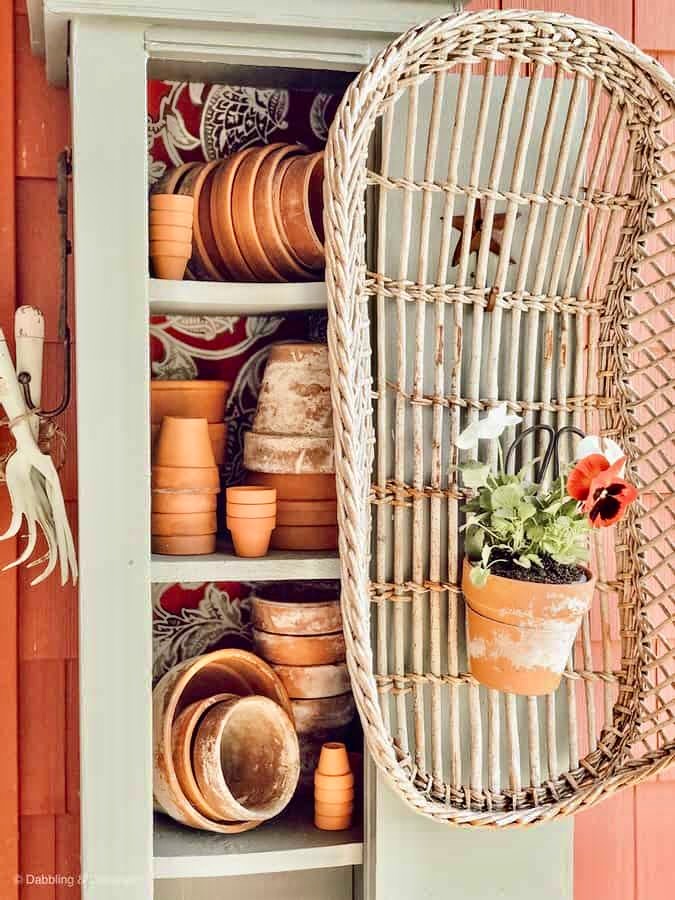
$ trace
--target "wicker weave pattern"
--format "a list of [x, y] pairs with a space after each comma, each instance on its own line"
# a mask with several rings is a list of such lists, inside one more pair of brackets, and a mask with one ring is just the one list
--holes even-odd
[[[433, 21], [408, 32], [382, 52], [349, 88], [335, 121], [327, 147], [325, 192], [329, 335], [336, 431], [344, 613], [351, 675], [371, 754], [405, 800], [416, 810], [439, 820], [465, 825], [523, 825], [574, 812], [663, 769], [675, 757], [675, 601], [673, 597], [675, 375], [673, 340], [675, 209], [675, 85], [660, 65], [608, 30], [564, 15], [515, 11], [459, 15]], [[640, 501], [610, 541], [599, 535], [592, 554], [599, 588], [559, 691], [546, 698], [518, 698], [479, 687], [466, 670], [458, 532], [462, 494], [456, 476], [458, 454], [452, 438], [481, 412], [504, 400], [528, 424], [543, 422], [616, 438], [628, 452], [630, 475], [641, 487]], [[482, 226], [477, 252], [470, 252], [473, 212], [480, 201]], [[496, 215], [504, 216], [496, 254], [489, 250]], [[535, 456], [539, 448], [530, 441], [523, 458]], [[458, 266], [450, 260], [459, 239]]]

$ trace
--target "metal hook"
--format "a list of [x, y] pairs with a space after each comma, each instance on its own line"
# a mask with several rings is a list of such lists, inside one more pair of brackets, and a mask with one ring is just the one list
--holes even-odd
[[59, 217], [60, 239], [60, 269], [59, 288], [60, 296], [58, 326], [58, 338], [63, 346], [63, 393], [60, 402], [51, 410], [37, 409], [32, 399], [30, 387], [31, 375], [26, 372], [18, 372], [18, 381], [22, 385], [25, 402], [28, 410], [36, 412], [41, 418], [50, 419], [62, 414], [68, 406], [71, 398], [71, 335], [68, 323], [68, 258], [72, 253], [72, 245], [68, 236], [68, 180], [72, 172], [71, 153], [67, 147], [59, 155], [57, 161], [57, 212]]
[[560, 473], [559, 444], [561, 436], [567, 433], [575, 434], [581, 438], [585, 437], [585, 433], [575, 426], [565, 426], [556, 431], [549, 425], [541, 423], [525, 429], [513, 442], [506, 453], [504, 469], [507, 473], [511, 456], [526, 436], [542, 431], [546, 432], [549, 436], [549, 442], [540, 466], [535, 472], [534, 481], [540, 484], [553, 460], [553, 480], [557, 479]]

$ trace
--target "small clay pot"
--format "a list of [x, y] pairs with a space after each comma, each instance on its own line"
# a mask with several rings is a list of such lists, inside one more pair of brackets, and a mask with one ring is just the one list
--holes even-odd
[[273, 634], [254, 629], [254, 639], [256, 650], [264, 659], [276, 664], [306, 666], [332, 664], [344, 661], [345, 657], [345, 640], [342, 632], [331, 634], [304, 636]]
[[190, 170], [199, 165], [197, 162], [190, 162], [168, 169], [152, 187], [150, 192], [151, 196], [157, 194], [162, 194], [169, 195], [178, 193], [180, 185], [187, 174]]
[[191, 234], [193, 220], [193, 216], [191, 212], [185, 212], [175, 211], [168, 209], [156, 209], [150, 211], [149, 222], [150, 228], [164, 226], [186, 228]]
[[333, 437], [312, 437], [293, 435], [261, 434], [250, 431], [244, 434], [244, 464], [250, 471], [300, 474], [333, 473], [335, 469], [334, 442]]
[[156, 490], [163, 490], [187, 492], [199, 491], [217, 494], [220, 490], [220, 476], [216, 466], [209, 468], [175, 467], [166, 467], [153, 465], [151, 469], [151, 489]]
[[323, 817], [334, 818], [352, 816], [354, 805], [353, 800], [348, 800], [340, 803], [329, 803], [322, 801], [315, 802], [315, 814]]
[[353, 720], [356, 710], [353, 696], [351, 692], [327, 698], [305, 699], [292, 701], [296, 726], [298, 733], [309, 734], [341, 728], [347, 725]]
[[318, 765], [317, 771], [324, 775], [335, 776], [342, 776], [351, 773], [350, 763], [346, 745], [341, 742], [325, 742], [322, 747]]
[[212, 469], [216, 465], [206, 419], [165, 416], [162, 421], [155, 448], [154, 461], [155, 465], [169, 467], [202, 468]]
[[316, 828], [327, 831], [338, 831], [347, 830], [351, 827], [352, 819], [352, 815], [343, 815], [336, 817], [329, 817], [315, 813], [314, 823]]
[[338, 548], [338, 531], [337, 526], [278, 526], [275, 530], [272, 540], [273, 549], [294, 550], [333, 550]]
[[314, 776], [314, 781], [315, 789], [321, 790], [325, 794], [329, 792], [333, 794], [337, 794], [341, 792], [351, 792], [354, 788], [355, 781], [354, 774], [350, 771], [345, 773], [329, 774], [321, 772], [317, 769]]
[[164, 241], [177, 242], [185, 245], [191, 242], [192, 238], [192, 232], [189, 226], [181, 226], [161, 224], [154, 224], [151, 222], [149, 229], [149, 237], [151, 242]]
[[274, 670], [283, 683], [291, 699], [311, 699], [335, 696], [352, 690], [348, 669], [344, 663], [335, 664], [303, 666], [274, 664]]
[[245, 558], [260, 558], [267, 554], [275, 521], [274, 516], [265, 518], [241, 519], [233, 519], [227, 518], [226, 523], [231, 535], [236, 555]]
[[248, 155], [252, 154], [257, 149], [251, 147], [237, 152], [224, 161], [216, 168], [212, 183], [210, 200], [211, 220], [215, 242], [219, 253], [220, 263], [235, 281], [251, 282], [256, 280], [254, 275], [244, 257], [238, 244], [235, 232], [233, 219], [234, 211], [232, 201], [233, 185], [238, 169]]
[[325, 254], [323, 244], [323, 199], [322, 194], [324, 153], [321, 152], [304, 156], [291, 158], [280, 166], [279, 173], [280, 178], [278, 215], [280, 220], [280, 228], [288, 248], [302, 265], [312, 270], [321, 270], [325, 264]]
[[264, 591], [272, 595], [268, 598], [257, 596], [251, 597], [251, 616], [253, 626], [263, 632], [274, 634], [299, 635], [320, 635], [342, 631], [342, 618], [339, 599], [321, 599], [321, 593], [295, 589], [290, 585], [276, 590], [272, 586]]
[[218, 268], [219, 257], [212, 230], [210, 210], [210, 199], [213, 176], [221, 161], [217, 160], [207, 163], [199, 163], [184, 177], [178, 191], [181, 195], [192, 196], [194, 204], [194, 212], [192, 236], [192, 254], [188, 266], [190, 273], [195, 280], [222, 281], [227, 275], [226, 270]]
[[150, 210], [166, 210], [176, 212], [189, 213], [193, 213], [194, 205], [192, 197], [176, 195], [175, 193], [167, 194], [151, 193], [149, 200]]
[[355, 798], [355, 788], [334, 787], [326, 786], [319, 787], [314, 785], [314, 802], [333, 806], [341, 804], [353, 803]]
[[282, 526], [289, 525], [311, 526], [316, 525], [337, 525], [337, 500], [317, 501], [279, 501], [277, 505], [277, 514], [278, 524]]
[[226, 511], [228, 518], [237, 519], [237, 518], [246, 519], [257, 519], [274, 518], [276, 515], [276, 503], [264, 504], [244, 504], [228, 503]]
[[214, 553], [216, 548], [216, 533], [211, 534], [170, 536], [153, 535], [151, 539], [151, 549], [153, 554], [176, 556], [191, 556], [206, 555]]
[[[221, 466], [225, 463], [227, 436], [227, 424], [223, 422], [218, 423], [208, 423], [208, 430], [216, 465]], [[160, 428], [160, 424], [151, 424], [152, 455], [154, 464], [154, 455], [156, 443]]]
[[253, 472], [249, 474], [247, 481], [251, 484], [273, 487], [277, 490], [277, 501], [296, 500], [327, 500], [336, 498], [336, 480], [334, 474], [319, 474], [307, 473], [300, 475], [290, 474]]
[[188, 536], [217, 534], [217, 518], [216, 511], [210, 512], [182, 513], [159, 513], [153, 512], [151, 516], [151, 533], [155, 536]]
[[217, 493], [205, 493], [197, 491], [186, 491], [182, 492], [170, 491], [152, 491], [152, 514], [178, 514], [216, 512], [217, 506]]
[[150, 257], [154, 274], [158, 279], [182, 280], [190, 253], [188, 245], [182, 243], [166, 241], [150, 241]]
[[191, 418], [204, 418], [210, 423], [223, 423], [225, 403], [232, 384], [225, 381], [201, 380], [151, 380], [151, 423], [160, 424], [164, 416]]
[[249, 485], [240, 485], [226, 488], [226, 501], [228, 505], [232, 504], [243, 505], [268, 505], [276, 503], [276, 490], [272, 488]]
[[578, 623], [558, 622], [545, 629], [512, 625], [485, 617], [476, 612], [467, 604], [467, 652], [470, 672], [481, 684], [494, 689], [519, 695], [536, 696], [550, 693], [558, 688], [578, 630]]
[[298, 782], [300, 769], [298, 740], [291, 721], [283, 709], [268, 697], [248, 696], [219, 703], [208, 711], [198, 726], [193, 747], [193, 761], [194, 773], [201, 792], [211, 807], [217, 811], [222, 819], [262, 821], [279, 814], [291, 800]]

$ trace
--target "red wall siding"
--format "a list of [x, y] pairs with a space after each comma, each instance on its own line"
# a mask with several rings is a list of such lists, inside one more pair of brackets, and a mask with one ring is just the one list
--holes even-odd
[[[79, 824], [77, 702], [77, 604], [74, 590], [60, 591], [54, 582], [37, 589], [29, 589], [25, 573], [0, 575], [0, 683], [3, 695], [0, 717], [4, 739], [0, 744], [0, 893], [4, 900], [16, 900], [14, 873], [18, 872], [75, 875], [79, 866]], [[68, 141], [67, 93], [46, 86], [43, 62], [30, 54], [25, 4], [17, 1], [14, 23], [10, 2], [0, 3], [0, 121], [0, 255], [0, 324], [11, 331], [11, 315], [16, 304], [33, 303], [46, 310], [50, 340], [55, 338], [57, 257], [54, 171], [56, 154]], [[665, 900], [672, 896], [672, 876], [667, 855], [663, 854], [664, 840], [675, 831], [675, 782], [671, 775], [622, 794], [602, 806], [576, 817], [575, 848], [575, 900]], [[606, 24], [658, 55], [671, 72], [675, 70], [675, 20], [671, 0], [553, 0], [521, 0], [513, 5], [564, 11]], [[75, 900], [80, 889], [64, 880], [60, 886], [23, 886], [21, 900]], [[64, 474], [64, 488], [72, 514], [76, 515], [76, 471], [72, 461]], [[68, 437], [70, 461], [75, 460], [74, 412], [71, 408], [64, 424]], [[53, 343], [46, 348], [57, 390], [60, 380], [58, 373], [59, 348]], [[8, 518], [5, 491], [0, 492], [0, 523]], [[0, 561], [12, 557], [14, 547], [0, 543]], [[497, 0], [479, 0], [470, 8], [497, 7]], [[17, 816], [20, 807], [20, 841], [17, 836]], [[20, 779], [17, 773], [17, 750], [20, 758]]]

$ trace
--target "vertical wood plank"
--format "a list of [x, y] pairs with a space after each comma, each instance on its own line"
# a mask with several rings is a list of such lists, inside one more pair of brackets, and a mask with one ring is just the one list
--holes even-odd
[[635, 900], [673, 900], [673, 879], [672, 856], [667, 850], [672, 847], [672, 836], [675, 832], [675, 782], [649, 782], [636, 787], [636, 818], [635, 823], [636, 845], [636, 893]]
[[55, 818], [51, 815], [26, 816], [22, 814], [20, 835], [21, 851], [20, 873], [21, 885], [21, 900], [56, 900], [55, 885], [48, 882], [56, 873], [55, 832]]
[[55, 817], [55, 851], [56, 871], [60, 878], [60, 882], [56, 885], [55, 900], [77, 900], [81, 897], [80, 882], [80, 821], [78, 815], [65, 815]]
[[672, 0], [635, 0], [635, 41], [642, 49], [649, 50], [675, 51], [675, 18]]
[[79, 719], [79, 677], [77, 660], [66, 660], [66, 757], [65, 761], [66, 773], [66, 810], [71, 815], [79, 815], [80, 807], [80, 750]]
[[501, 9], [518, 8], [565, 13], [579, 17], [611, 28], [627, 39], [632, 40], [633, 34], [633, 11], [632, 0], [615, 0], [609, 3], [604, 0], [512, 0], [502, 0]]
[[61, 814], [65, 812], [65, 685], [65, 663], [61, 660], [33, 660], [20, 663], [19, 703], [20, 709], [19, 725], [21, 814], [31, 816], [50, 814]]
[[601, 804], [579, 814], [575, 818], [574, 865], [574, 900], [598, 900], [604, 890], [614, 900], [634, 900], [635, 868], [635, 854], [634, 789], [630, 788]]

